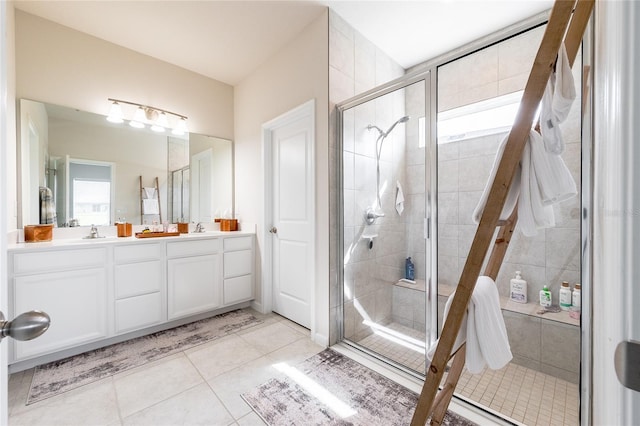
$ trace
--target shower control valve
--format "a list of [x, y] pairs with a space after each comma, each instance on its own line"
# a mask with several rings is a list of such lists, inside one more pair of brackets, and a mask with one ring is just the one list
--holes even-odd
[[377, 218], [383, 217], [386, 215], [382, 212], [377, 212], [372, 208], [371, 207], [366, 210], [365, 215], [365, 220], [368, 226], [374, 224]]

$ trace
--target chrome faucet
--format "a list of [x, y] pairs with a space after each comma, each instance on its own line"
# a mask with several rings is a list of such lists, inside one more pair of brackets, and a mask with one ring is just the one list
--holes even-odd
[[205, 231], [203, 224], [200, 222], [199, 221], [196, 225], [195, 231], [193, 232], [198, 233], [204, 233]]
[[96, 226], [92, 224], [90, 229], [90, 233], [89, 238], [99, 238], [98, 230]]

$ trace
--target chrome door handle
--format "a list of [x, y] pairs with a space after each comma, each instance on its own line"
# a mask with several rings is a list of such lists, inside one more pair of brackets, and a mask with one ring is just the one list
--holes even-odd
[[44, 312], [35, 310], [26, 312], [18, 316], [12, 321], [6, 321], [3, 313], [0, 311], [0, 340], [8, 336], [21, 341], [31, 340], [36, 338], [43, 334], [50, 327], [50, 316]]
[[273, 234], [277, 234], [277, 228], [274, 226], [270, 228], [269, 231], [269, 232]]

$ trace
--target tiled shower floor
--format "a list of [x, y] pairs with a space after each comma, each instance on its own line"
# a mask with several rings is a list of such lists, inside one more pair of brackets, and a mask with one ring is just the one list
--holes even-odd
[[[579, 392], [578, 385], [516, 364], [511, 363], [499, 370], [485, 369], [482, 374], [474, 375], [464, 371], [457, 385], [456, 392], [461, 397], [481, 404], [512, 419], [527, 425], [568, 425], [572, 426], [579, 425]], [[424, 334], [410, 328], [393, 323], [385, 326], [395, 338], [401, 333], [408, 337], [408, 345], [403, 346], [396, 341], [386, 338], [384, 333], [370, 335], [357, 343], [381, 355], [423, 374], [425, 370], [424, 353], [419, 352], [415, 341], [424, 340]]]

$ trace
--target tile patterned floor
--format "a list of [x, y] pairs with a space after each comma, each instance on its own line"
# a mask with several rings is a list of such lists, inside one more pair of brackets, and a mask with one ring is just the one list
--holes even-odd
[[264, 424], [239, 395], [278, 375], [273, 365], [282, 362], [296, 364], [325, 349], [309, 340], [309, 331], [277, 315], [253, 314], [264, 319], [264, 323], [207, 344], [196, 347], [45, 400], [26, 406], [25, 403], [34, 369], [12, 374], [9, 379], [9, 425], [45, 425], [49, 426], [92, 425], [165, 425], [192, 424], [252, 426]]
[[[472, 375], [465, 370], [460, 378], [456, 391], [459, 395], [527, 425], [546, 426], [550, 425], [571, 426], [579, 425], [579, 396], [578, 385], [554, 377], [516, 364], [511, 363], [499, 370], [485, 369], [482, 374]], [[423, 374], [425, 370], [424, 355], [418, 352], [413, 340], [425, 339], [423, 333], [398, 324], [388, 324], [386, 328], [393, 331], [394, 338], [399, 333], [406, 335], [411, 345], [411, 349], [387, 338], [382, 334], [372, 334], [357, 343], [386, 357]]]

